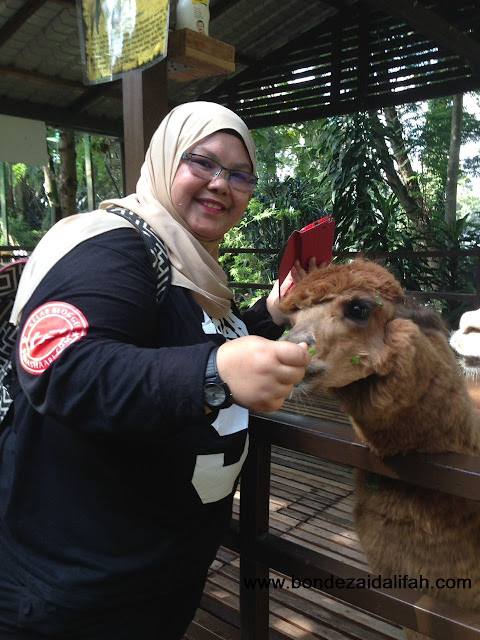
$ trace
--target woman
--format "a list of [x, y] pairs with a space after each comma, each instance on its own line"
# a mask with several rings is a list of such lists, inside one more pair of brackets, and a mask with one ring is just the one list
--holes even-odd
[[[234, 113], [216, 104], [199, 102], [178, 106], [163, 120], [149, 147], [135, 195], [102, 203], [100, 211], [74, 216], [59, 223], [41, 241], [25, 269], [11, 318], [20, 325], [15, 367], [18, 382], [13, 419], [0, 438], [0, 637], [29, 639], [55, 637], [91, 640], [179, 640], [196, 610], [208, 571], [230, 517], [234, 488], [248, 448], [247, 410], [276, 411], [304, 373], [311, 356], [302, 346], [247, 335], [248, 331], [276, 338], [282, 331], [275, 292], [251, 309], [242, 320], [232, 308], [232, 295], [217, 260], [219, 242], [244, 213], [256, 182], [254, 144], [246, 125]], [[173, 282], [160, 306], [156, 301], [156, 278], [140, 234], [126, 221], [105, 208], [125, 207], [150, 225], [167, 246]]]

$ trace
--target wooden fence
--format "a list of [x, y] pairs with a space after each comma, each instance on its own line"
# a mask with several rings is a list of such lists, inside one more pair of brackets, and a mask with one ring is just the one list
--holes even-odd
[[[417, 258], [425, 260], [443, 258], [458, 258], [473, 257], [477, 258], [476, 274], [472, 283], [476, 293], [445, 291], [411, 291], [407, 292], [419, 300], [426, 300], [430, 299], [463, 301], [473, 308], [480, 308], [480, 249], [456, 251], [423, 251], [419, 252], [407, 251], [377, 252], [334, 252], [334, 257], [343, 258], [352, 258], [360, 256], [377, 260], [383, 260], [390, 258], [412, 259]], [[255, 249], [221, 248], [221, 254], [229, 254], [236, 255], [241, 254], [278, 255], [278, 249]], [[272, 285], [265, 283], [232, 282], [228, 283], [232, 289], [243, 290], [248, 289], [253, 290], [257, 289], [270, 290]]]
[[23, 246], [0, 246], [0, 267], [10, 262], [27, 257], [30, 255], [34, 248], [31, 246], [27, 247]]
[[[476, 275], [472, 284], [476, 293], [444, 291], [413, 291], [409, 292], [416, 298], [420, 300], [434, 299], [441, 300], [453, 300], [466, 302], [472, 308], [480, 308], [480, 249], [456, 251], [427, 251], [421, 252], [403, 251], [381, 252], [334, 252], [334, 257], [345, 258], [352, 258], [359, 255], [374, 259], [383, 260], [387, 258], [393, 258], [412, 259], [417, 258], [426, 259], [477, 257]], [[30, 255], [34, 247], [0, 246], [0, 263], [5, 264], [14, 260]], [[222, 255], [227, 253], [234, 255], [243, 254], [278, 255], [280, 249], [232, 248], [225, 247], [220, 250]], [[229, 283], [232, 288], [237, 290], [254, 289], [271, 290], [271, 283], [250, 283], [233, 281]]]
[[346, 584], [363, 578], [368, 585], [368, 574], [345, 563], [291, 542], [269, 532], [269, 487], [271, 446], [275, 445], [322, 459], [347, 465], [433, 489], [475, 500], [480, 500], [480, 458], [459, 454], [440, 454], [399, 456], [383, 460], [370, 453], [366, 446], [355, 442], [352, 429], [346, 424], [279, 411], [273, 414], [252, 416], [250, 421], [252, 443], [246, 465], [242, 472], [240, 522], [240, 533], [231, 537], [232, 546], [241, 550], [240, 584], [241, 640], [268, 640], [269, 589], [254, 589], [245, 587], [251, 579], [269, 579], [269, 567], [287, 575], [314, 577], [333, 583], [328, 593], [346, 602], [398, 624], [418, 631], [437, 640], [480, 640], [480, 614], [469, 613], [408, 588], [388, 589], [368, 587], [346, 589]]
[[[475, 500], [480, 500], [480, 458], [460, 454], [412, 455], [382, 460], [370, 453], [367, 447], [355, 442], [352, 429], [346, 425], [323, 419], [306, 417], [280, 411], [275, 414], [252, 416], [250, 421], [252, 444], [246, 464], [242, 472], [240, 523], [240, 531], [232, 531], [226, 543], [241, 552], [240, 582], [241, 640], [267, 640], [269, 636], [269, 590], [247, 588], [252, 579], [268, 580], [270, 568], [287, 575], [314, 577], [332, 584], [327, 592], [343, 601], [438, 640], [480, 640], [480, 614], [469, 613], [410, 589], [346, 588], [347, 583], [361, 579], [368, 583], [368, 574], [350, 565], [286, 540], [269, 531], [269, 487], [271, 446], [275, 445], [325, 460], [348, 465], [425, 487]], [[453, 300], [466, 302], [471, 308], [480, 308], [480, 249], [463, 251], [429, 251], [421, 252], [397, 251], [389, 253], [371, 252], [360, 255], [381, 260], [390, 257], [431, 259], [474, 256], [478, 261], [473, 287], [476, 293], [431, 291], [409, 292], [417, 299]], [[269, 284], [232, 282], [231, 287], [239, 289], [271, 289]], [[270, 254], [275, 250], [237, 250], [228, 252]], [[361, 254], [350, 252], [333, 254], [343, 259]]]

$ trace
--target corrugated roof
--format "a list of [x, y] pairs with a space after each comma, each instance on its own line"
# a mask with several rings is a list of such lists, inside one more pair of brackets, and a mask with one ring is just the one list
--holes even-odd
[[[480, 87], [480, 76], [474, 60], [466, 57], [463, 39], [450, 48], [444, 44], [448, 31], [436, 40], [389, 15], [366, 4], [358, 2], [351, 6], [349, 11], [342, 11], [276, 50], [257, 65], [257, 69], [247, 69], [210, 92], [207, 97], [227, 104], [244, 118], [251, 127], [321, 118], [329, 115], [378, 108], [384, 106], [471, 90]], [[454, 24], [476, 44], [480, 31], [480, 14], [477, 2], [437, 3], [431, 2], [429, 12], [441, 18], [441, 26], [449, 25], [453, 40]]]
[[[171, 105], [200, 98], [219, 101], [241, 113], [251, 127], [304, 120], [471, 90], [480, 88], [480, 6], [478, 0], [332, 0], [323, 2], [318, 0], [211, 0], [210, 36], [235, 47], [237, 71], [230, 76], [220, 76], [188, 82], [168, 81], [168, 95]], [[0, 5], [0, 113], [42, 119], [53, 124], [112, 134], [122, 134], [122, 86], [120, 81], [97, 86], [84, 86], [75, 0], [4, 0]], [[171, 26], [175, 24], [173, 2]]]

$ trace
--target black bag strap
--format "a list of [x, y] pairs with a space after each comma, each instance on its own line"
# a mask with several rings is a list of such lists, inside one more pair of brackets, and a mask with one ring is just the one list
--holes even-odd
[[[0, 424], [5, 428], [9, 422], [5, 420], [17, 391], [18, 381], [12, 379], [12, 371], [11, 352], [15, 343], [18, 327], [9, 324], [9, 317], [14, 301], [20, 275], [27, 260], [22, 260], [0, 269]], [[167, 249], [163, 242], [149, 225], [136, 214], [124, 208], [118, 207], [111, 207], [107, 210], [124, 218], [139, 231], [144, 242], [157, 278], [156, 300], [159, 305], [163, 302], [168, 292], [171, 282], [171, 272]]]
[[158, 304], [162, 304], [168, 292], [171, 282], [171, 269], [167, 250], [165, 245], [150, 225], [136, 214], [129, 210], [121, 207], [113, 206], [105, 209], [122, 217], [134, 226], [139, 231], [141, 235], [151, 259], [152, 266], [157, 275], [157, 292], [156, 296]]

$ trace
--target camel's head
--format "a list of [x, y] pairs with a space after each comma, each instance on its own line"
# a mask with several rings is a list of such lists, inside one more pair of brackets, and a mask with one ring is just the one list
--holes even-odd
[[[292, 328], [283, 338], [298, 343], [306, 340], [312, 353], [312, 360], [305, 377], [299, 384], [295, 393], [309, 393], [316, 388], [325, 389], [343, 387], [373, 374], [386, 375], [392, 366], [391, 347], [387, 346], [386, 333], [390, 322], [398, 317], [412, 319], [418, 324], [422, 324], [421, 314], [406, 301], [402, 288], [388, 270], [376, 263], [356, 260], [348, 264], [336, 265], [312, 273], [292, 289], [281, 303], [282, 310], [290, 315]], [[427, 311], [436, 317], [435, 312]]]
[[463, 314], [460, 321], [458, 330], [453, 333], [450, 339], [450, 343], [457, 354], [460, 363], [466, 375], [477, 380], [480, 378], [480, 308]]

